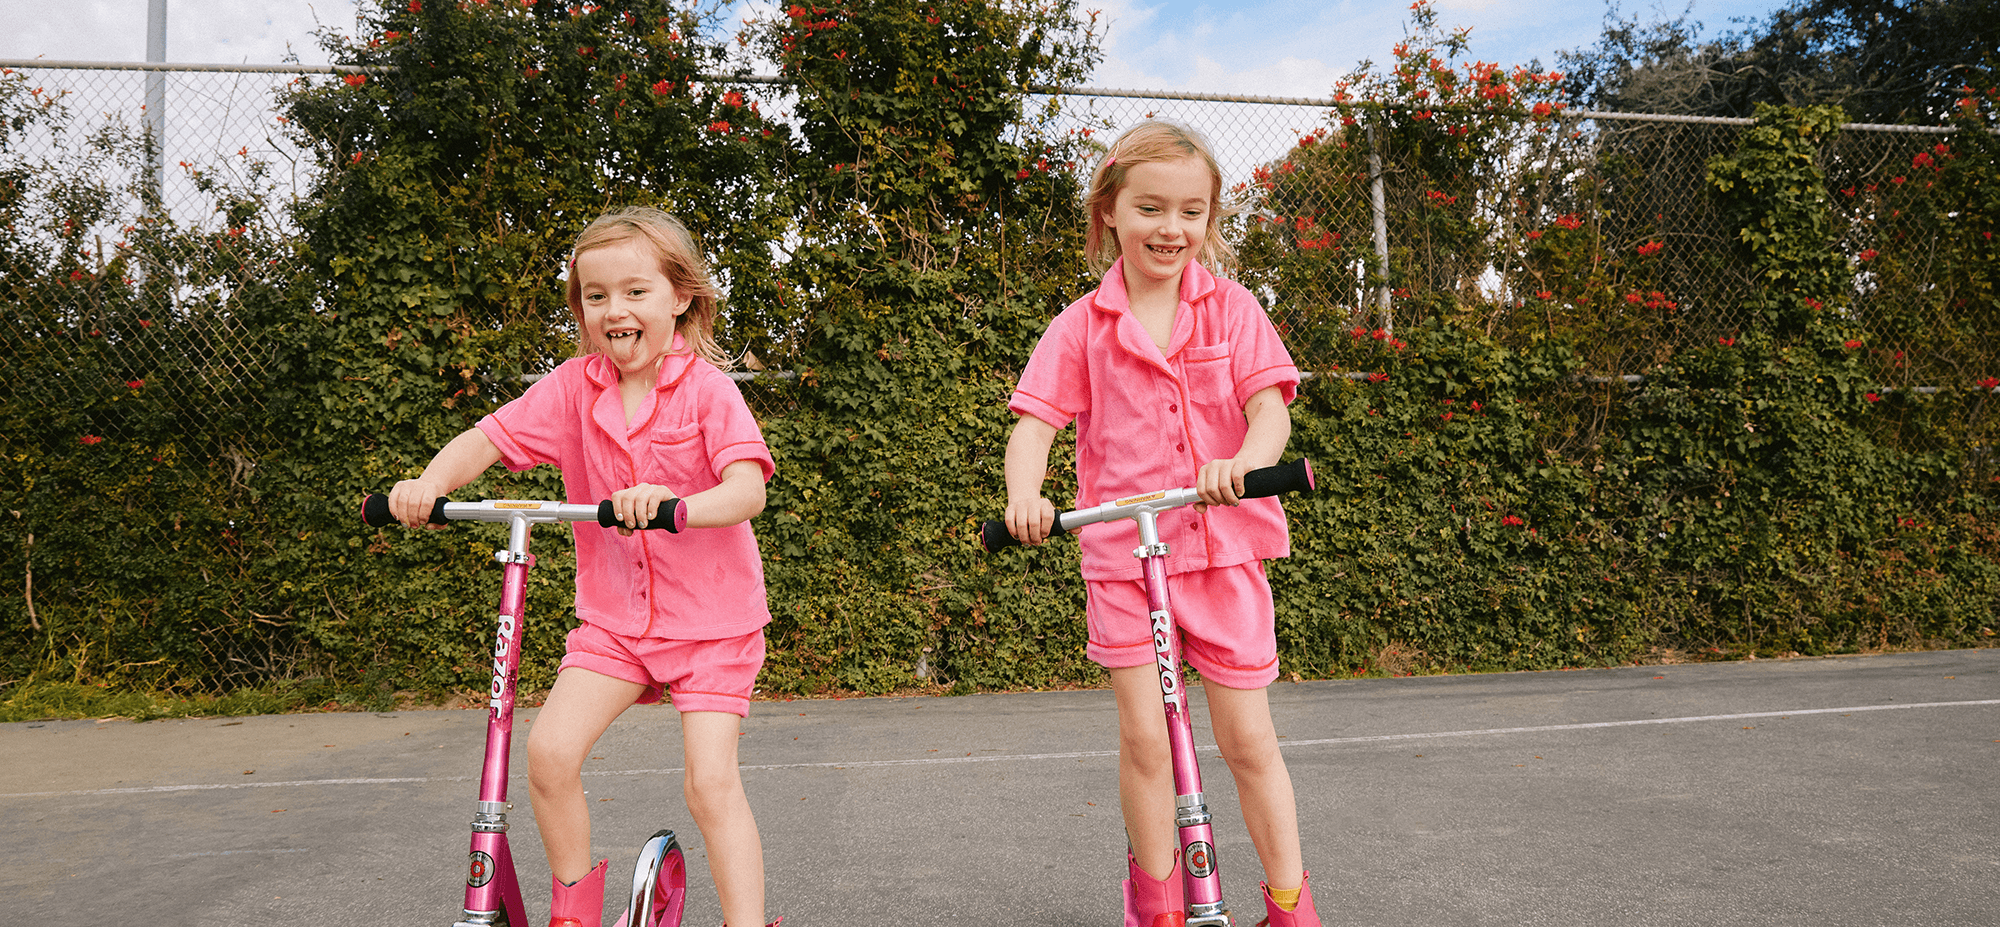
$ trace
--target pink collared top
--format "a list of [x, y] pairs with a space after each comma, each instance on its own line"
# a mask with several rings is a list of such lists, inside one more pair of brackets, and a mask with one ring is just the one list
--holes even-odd
[[[774, 471], [774, 460], [737, 386], [717, 368], [687, 352], [678, 333], [660, 371], [659, 381], [628, 424], [618, 389], [618, 370], [600, 354], [569, 360], [477, 424], [501, 451], [502, 460], [511, 471], [546, 463], [561, 469], [567, 502], [593, 504], [637, 483], [662, 484], [684, 498], [720, 484], [723, 468], [739, 460], [757, 461], [767, 482]], [[578, 618], [626, 636], [692, 640], [733, 638], [760, 629], [770, 620], [758, 546], [749, 523], [674, 533], [641, 529], [628, 538], [588, 521], [573, 524], [577, 556], [576, 607]]]
[[[1264, 311], [1243, 285], [1219, 279], [1195, 262], [1183, 272], [1178, 310], [1167, 350], [1162, 352], [1130, 310], [1121, 259], [1105, 275], [1099, 288], [1073, 303], [1049, 324], [1023, 372], [1008, 408], [1060, 428], [1075, 422], [1079, 508], [1153, 490], [1193, 486], [1201, 464], [1237, 454], [1248, 431], [1243, 407], [1256, 392], [1276, 385], [1287, 403], [1293, 400], [1301, 376]], [[1170, 546], [1169, 574], [1288, 556], [1289, 538], [1283, 511], [1275, 497], [1197, 512], [1190, 506], [1161, 515], [1160, 538]], [[1081, 528], [1083, 578], [1091, 581], [1140, 577], [1136, 523], [1124, 519]]]

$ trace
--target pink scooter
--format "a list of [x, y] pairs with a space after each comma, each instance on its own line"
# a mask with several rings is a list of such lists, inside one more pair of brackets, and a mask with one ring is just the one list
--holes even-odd
[[[472, 831], [463, 915], [452, 927], [530, 927], [508, 842], [508, 768], [522, 635], [526, 579], [535, 559], [528, 553], [530, 529], [536, 524], [591, 521], [609, 529], [619, 526], [608, 500], [595, 505], [513, 500], [454, 502], [441, 498], [434, 504], [429, 521], [436, 526], [458, 521], [505, 522], [509, 527], [508, 547], [494, 554], [503, 567], [497, 634], [494, 645], [486, 749]], [[685, 857], [672, 830], [662, 829], [644, 843], [634, 872], [627, 910], [618, 923], [627, 927], [680, 927], [686, 892]], [[373, 528], [396, 524], [384, 495], [372, 494], [363, 502], [363, 521]], [[677, 533], [686, 524], [685, 506], [676, 499], [662, 504], [660, 512], [673, 512], [672, 517], [655, 516], [648, 525]]]
[[[1176, 791], [1176, 817], [1185, 887], [1187, 927], [1232, 927], [1233, 923], [1223, 904], [1211, 825], [1198, 767], [1180, 667], [1179, 639], [1169, 610], [1166, 568], [1169, 547], [1159, 539], [1156, 520], [1162, 512], [1201, 502], [1195, 488], [1180, 488], [1146, 493], [1058, 515], [1051, 536], [1073, 532], [1086, 525], [1128, 518], [1137, 521], [1140, 545], [1132, 554], [1141, 560], [1156, 653]], [[1314, 489], [1314, 480], [1309, 462], [1304, 459], [1245, 473], [1243, 498], [1256, 498]], [[984, 521], [980, 540], [989, 553], [1018, 544], [1001, 521]]]

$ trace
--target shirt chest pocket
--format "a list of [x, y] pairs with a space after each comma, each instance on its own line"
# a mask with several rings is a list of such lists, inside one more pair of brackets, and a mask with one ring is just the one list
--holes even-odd
[[1190, 345], [1182, 351], [1182, 376], [1190, 402], [1202, 405], [1236, 407], [1229, 342], [1222, 342], [1208, 345]]
[[698, 422], [652, 430], [643, 444], [644, 458], [639, 463], [639, 481], [665, 486], [684, 497], [711, 487], [716, 481], [710, 471], [704, 440]]

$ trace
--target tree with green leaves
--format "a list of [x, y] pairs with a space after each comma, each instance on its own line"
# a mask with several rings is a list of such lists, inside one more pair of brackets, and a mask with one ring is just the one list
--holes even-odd
[[799, 237], [784, 267], [787, 300], [806, 314], [793, 364], [800, 379], [795, 408], [768, 431], [784, 478], [774, 485], [765, 539], [774, 594], [773, 664], [803, 685], [874, 689], [923, 681], [973, 686], [1086, 675], [1076, 593], [1060, 564], [1035, 564], [1039, 592], [996, 581], [995, 572], [1021, 567], [1013, 560], [991, 567], [973, 546], [977, 519], [998, 513], [1004, 500], [999, 471], [1011, 380], [1053, 313], [1090, 285], [1081, 258], [1079, 167], [1086, 148], [1078, 136], [1049, 137], [1029, 86], [1077, 84], [1096, 60], [1096, 36], [1071, 1], [800, 0], [756, 28], [757, 43], [795, 85], [802, 146], [788, 192], [800, 211]]
[[1591, 108], [1629, 112], [1750, 117], [1758, 104], [1840, 106], [1852, 122], [1936, 124], [1946, 119], [1965, 85], [1989, 86], [2000, 61], [2000, 0], [1797, 0], [1763, 20], [1740, 23], [1741, 28], [1707, 40], [1689, 11], [1650, 22], [1621, 17], [1613, 3], [1597, 44], [1558, 56], [1575, 99]]

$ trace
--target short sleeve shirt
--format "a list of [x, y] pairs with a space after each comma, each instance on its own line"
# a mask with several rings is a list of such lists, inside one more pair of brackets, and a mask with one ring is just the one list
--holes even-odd
[[[1276, 386], [1288, 404], [1295, 396], [1300, 374], [1263, 309], [1245, 288], [1191, 263], [1183, 274], [1180, 299], [1168, 347], [1163, 353], [1130, 310], [1121, 261], [1108, 270], [1098, 289], [1076, 301], [1051, 322], [1034, 351], [1009, 402], [1010, 409], [1062, 428], [1075, 421], [1079, 508], [1149, 491], [1192, 486], [1202, 463], [1238, 454], [1248, 430], [1243, 407], [1254, 393]], [[1183, 508], [1163, 514], [1158, 522], [1162, 540], [1170, 546], [1169, 574], [1288, 556], [1290, 539], [1278, 499], [1261, 497], [1235, 507]], [[1129, 519], [1081, 528], [1082, 573], [1088, 581], [1139, 578], [1137, 525]]]
[[[688, 353], [667, 354], [657, 384], [628, 423], [618, 388], [618, 370], [604, 357], [595, 355], [569, 360], [476, 425], [500, 448], [503, 462], [514, 471], [545, 463], [561, 469], [567, 502], [594, 504], [638, 483], [662, 484], [684, 498], [720, 484], [722, 470], [734, 461], [755, 460], [767, 481], [774, 471], [774, 460], [736, 384], [714, 366]], [[758, 546], [749, 523], [680, 531], [640, 530], [627, 537], [589, 521], [572, 524], [577, 554], [576, 603], [578, 618], [625, 636], [693, 640], [732, 638], [762, 628], [770, 619]], [[684, 344], [677, 334], [672, 348], [680, 352]]]

